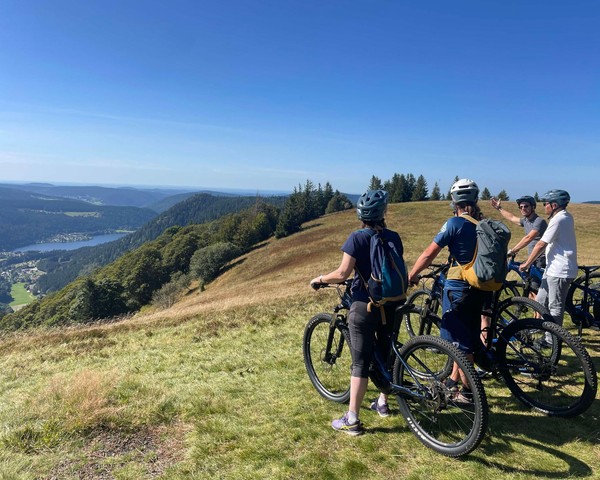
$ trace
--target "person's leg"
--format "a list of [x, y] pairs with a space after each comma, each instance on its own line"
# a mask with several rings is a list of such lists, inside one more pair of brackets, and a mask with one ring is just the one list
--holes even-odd
[[548, 288], [548, 308], [552, 316], [555, 323], [562, 326], [563, 323], [566, 299], [570, 285], [573, 279], [547, 276]]
[[371, 362], [376, 323], [371, 320], [366, 303], [355, 301], [352, 305], [349, 314], [349, 328], [351, 340], [352, 370], [350, 382], [350, 398], [348, 412], [341, 418], [332, 422], [332, 428], [354, 435], [360, 434], [363, 430], [359, 419], [360, 407], [364, 399], [368, 384], [369, 368]]
[[[441, 329], [442, 337], [454, 344], [467, 355], [468, 360], [474, 364], [474, 350], [479, 347], [481, 340], [480, 334], [482, 317], [481, 313], [486, 297], [486, 293], [465, 285], [459, 286], [455, 285], [444, 289], [442, 322]], [[470, 386], [463, 372], [454, 363], [448, 386], [453, 386], [459, 379], [464, 389], [470, 390]]]
[[365, 394], [367, 390], [368, 382], [368, 378], [366, 378], [351, 376], [350, 393], [349, 410], [350, 416], [350, 420], [354, 420], [353, 415], [356, 415], [355, 419], [358, 420], [360, 407], [364, 399]]
[[549, 289], [548, 280], [547, 276], [544, 276], [541, 283], [536, 296], [535, 299], [536, 301], [546, 307], [548, 307], [548, 291]]

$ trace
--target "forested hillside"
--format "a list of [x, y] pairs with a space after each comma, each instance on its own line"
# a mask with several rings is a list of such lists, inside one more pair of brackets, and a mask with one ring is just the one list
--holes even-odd
[[[1, 329], [19, 329], [42, 325], [53, 326], [87, 322], [95, 319], [112, 317], [136, 311], [152, 301], [169, 303], [194, 278], [202, 284], [213, 280], [225, 264], [277, 232], [282, 236], [299, 229], [301, 223], [317, 217], [339, 205], [344, 209], [350, 206], [348, 201], [343, 202], [339, 192], [334, 193], [330, 186], [324, 191], [320, 187], [316, 189], [308, 182], [305, 190], [300, 189], [286, 199], [281, 209], [258, 198], [253, 198], [253, 205], [245, 210], [225, 216], [211, 222], [190, 224], [195, 212], [201, 216], [206, 214], [206, 202], [214, 199], [211, 195], [199, 195], [184, 202], [161, 217], [164, 223], [156, 222], [145, 229], [147, 235], [154, 235], [155, 230], [165, 227], [158, 238], [144, 242], [141, 247], [122, 256], [110, 264], [74, 281], [60, 291], [3, 318], [0, 324]], [[166, 225], [172, 222], [177, 226]]]
[[[134, 249], [149, 241], [156, 239], [166, 229], [173, 226], [184, 226], [212, 221], [231, 213], [240, 211], [256, 203], [257, 197], [224, 197], [207, 194], [197, 194], [177, 204], [153, 219], [136, 231], [118, 240], [93, 247], [87, 247], [72, 251], [62, 251], [46, 257], [38, 266], [47, 274], [40, 278], [36, 286], [36, 293], [47, 293], [59, 290], [82, 274], [88, 273], [113, 261], [125, 253]], [[268, 197], [263, 201], [276, 206], [281, 206], [285, 201], [285, 197]]]
[[117, 230], [135, 230], [157, 215], [155, 211], [148, 209], [135, 207], [107, 206], [93, 205], [84, 201], [45, 196], [16, 189], [0, 187], [0, 250], [11, 250], [18, 247], [49, 240], [55, 235], [72, 233], [95, 234]]

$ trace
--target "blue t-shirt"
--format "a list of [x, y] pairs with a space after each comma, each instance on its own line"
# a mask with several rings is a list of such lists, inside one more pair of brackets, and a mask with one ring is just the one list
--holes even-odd
[[462, 264], [470, 263], [474, 256], [477, 242], [476, 229], [476, 225], [470, 221], [460, 216], [450, 218], [442, 227], [440, 231], [435, 237], [433, 241], [442, 248], [447, 246], [453, 259]]
[[[368, 281], [371, 275], [370, 246], [371, 237], [374, 232], [373, 230], [367, 228], [353, 231], [340, 249], [345, 252], [356, 260], [355, 269], [351, 292], [353, 300], [367, 302], [369, 301], [368, 293], [361, 278]], [[403, 246], [399, 234], [391, 230], [385, 229], [382, 233], [386, 239], [394, 243], [399, 254], [403, 256]], [[360, 276], [356, 271], [360, 271]]]

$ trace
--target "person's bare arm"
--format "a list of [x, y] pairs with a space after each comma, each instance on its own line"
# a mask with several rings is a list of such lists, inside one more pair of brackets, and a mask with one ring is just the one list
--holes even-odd
[[534, 247], [532, 251], [527, 260], [520, 265], [519, 268], [522, 271], [526, 270], [541, 254], [545, 249], [548, 244], [544, 241], [540, 240]]
[[539, 232], [536, 230], [532, 230], [525, 236], [512, 248], [508, 251], [508, 254], [515, 254], [528, 245], [532, 241], [533, 241], [538, 234]]
[[355, 266], [356, 260], [355, 258], [344, 252], [340, 266], [332, 272], [316, 277], [310, 281], [311, 286], [318, 283], [341, 283], [349, 277], [351, 273]]
[[500, 200], [493, 198], [490, 201], [493, 208], [494, 208], [499, 211], [502, 216], [507, 220], [512, 222], [518, 225], [520, 225], [520, 218], [509, 212], [504, 209], [501, 204], [501, 200]]
[[442, 249], [439, 245], [434, 242], [432, 242], [422, 253], [416, 261], [411, 270], [409, 274], [408, 279], [410, 284], [418, 284], [418, 275], [421, 271], [429, 266], [438, 255]]

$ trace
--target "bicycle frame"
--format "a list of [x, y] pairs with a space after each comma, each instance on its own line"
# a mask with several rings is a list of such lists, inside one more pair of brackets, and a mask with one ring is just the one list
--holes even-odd
[[[392, 383], [392, 376], [378, 349], [374, 348], [374, 359], [373, 364], [378, 373], [389, 383], [390, 394], [402, 396], [407, 399], [411, 398], [420, 401], [426, 400], [428, 396], [417, 392], [427, 392], [427, 390], [422, 384], [404, 360], [400, 354], [399, 349], [402, 345], [398, 342], [398, 338], [402, 317], [404, 313], [414, 307], [408, 303], [397, 307], [394, 317], [394, 322], [392, 330], [390, 333], [390, 343], [393, 354], [403, 365], [407, 370], [415, 384], [416, 390], [408, 388], [404, 386]], [[346, 282], [335, 286], [341, 302], [334, 307], [334, 313], [330, 325], [330, 331], [327, 339], [326, 350], [328, 353], [332, 347], [336, 331], [336, 324], [339, 322], [347, 323], [347, 315], [338, 313], [343, 310], [349, 310], [351, 305], [351, 298], [349, 294], [350, 282]], [[336, 352], [324, 360], [333, 365], [340, 355], [344, 345], [343, 340], [338, 344]], [[430, 373], [434, 375], [419, 359], [416, 359], [420, 365]], [[342, 286], [346, 288], [342, 292]]]
[[[390, 334], [391, 346], [393, 352], [395, 356], [403, 365], [407, 370], [415, 384], [417, 391], [415, 391], [404, 386], [392, 383], [392, 376], [378, 349], [374, 349], [374, 365], [380, 375], [381, 374], [389, 384], [390, 394], [401, 396], [406, 399], [412, 398], [421, 401], [426, 400], [429, 396], [417, 392], [426, 392], [428, 391], [422, 384], [405, 361], [400, 354], [399, 348], [402, 345], [397, 341], [400, 328], [402, 317], [409, 309], [414, 307], [409, 304], [404, 304], [396, 309], [394, 320], [394, 325]], [[435, 375], [426, 365], [417, 358], [418, 363], [428, 371], [433, 377]]]
[[[511, 255], [508, 260], [508, 270], [516, 273], [521, 278], [524, 295], [526, 298], [532, 292], [536, 293], [531, 287], [532, 280], [537, 280], [538, 283], [541, 283], [544, 270], [532, 264], [527, 272], [521, 271], [519, 268], [522, 263], [514, 260], [514, 255]], [[506, 285], [517, 284], [516, 282], [506, 281]]]

